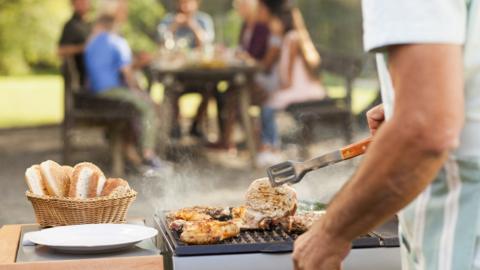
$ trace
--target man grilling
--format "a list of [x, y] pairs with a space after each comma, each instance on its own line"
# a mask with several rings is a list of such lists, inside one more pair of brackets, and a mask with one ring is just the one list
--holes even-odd
[[438, 0], [428, 1], [406, 0], [399, 1], [363, 0], [365, 50], [377, 53], [377, 63], [382, 89], [384, 105], [375, 108], [367, 114], [370, 128], [375, 135], [367, 155], [356, 173], [331, 202], [326, 215], [309, 231], [296, 241], [293, 257], [296, 269], [306, 269], [337, 270], [350, 250], [350, 243], [356, 237], [367, 232], [399, 212], [402, 262], [403, 269], [480, 269], [480, 98], [480, 0]]

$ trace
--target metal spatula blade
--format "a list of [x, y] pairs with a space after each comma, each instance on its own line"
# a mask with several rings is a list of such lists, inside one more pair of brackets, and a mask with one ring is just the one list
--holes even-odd
[[323, 155], [304, 162], [286, 161], [267, 168], [267, 173], [272, 187], [279, 186], [285, 184], [294, 184], [300, 182], [307, 173], [335, 163], [353, 158], [364, 153], [371, 141], [371, 137], [363, 140], [343, 148]]
[[286, 161], [281, 163], [280, 163], [273, 166], [267, 169], [267, 173], [270, 180], [271, 185], [274, 186], [279, 186], [288, 183], [296, 183], [297, 179], [301, 179], [298, 176], [299, 170], [295, 168], [295, 166], [297, 162], [291, 161]]

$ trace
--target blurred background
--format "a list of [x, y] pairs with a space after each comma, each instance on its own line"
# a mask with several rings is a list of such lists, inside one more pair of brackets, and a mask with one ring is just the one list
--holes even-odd
[[[68, 0], [20, 0], [16, 1], [0, 0], [0, 128], [7, 128], [53, 124], [59, 124], [63, 118], [62, 80], [59, 74], [60, 60], [56, 53], [56, 49], [63, 25], [71, 15], [71, 8]], [[299, 0], [298, 4], [303, 13], [308, 28], [316, 45], [320, 49], [358, 57], [364, 57], [362, 50], [362, 35], [360, 2], [353, 0]], [[129, 1], [129, 15], [128, 22], [122, 31], [134, 51], [139, 50], [154, 51], [156, 47], [156, 27], [168, 9], [173, 9], [173, 1], [140, 0], [138, 1]], [[231, 1], [217, 0], [202, 0], [201, 9], [211, 14], [215, 22], [217, 42], [232, 46], [237, 43], [242, 21], [233, 9]], [[364, 76], [375, 76], [370, 67], [362, 72]], [[354, 106], [357, 112], [363, 107], [363, 103]], [[93, 13], [88, 16], [94, 17]], [[372, 62], [366, 61], [367, 65]]]
[[[24, 194], [26, 187], [23, 181], [23, 175], [26, 168], [47, 159], [61, 160], [62, 143], [61, 130], [64, 114], [64, 84], [60, 71], [61, 61], [57, 54], [58, 41], [64, 24], [72, 15], [70, 0], [0, 0], [0, 183], [6, 183], [9, 187], [0, 189], [0, 224], [33, 221], [33, 215]], [[182, 194], [189, 194], [188, 199], [179, 203], [186, 205], [194, 203], [237, 204], [241, 202], [243, 194], [251, 180], [265, 175], [264, 168], [250, 169], [247, 159], [240, 154], [232, 158], [221, 153], [206, 153], [202, 150], [183, 150], [177, 153], [181, 168], [175, 176], [168, 179], [152, 180], [134, 174], [126, 176], [134, 188], [142, 192], [132, 210], [133, 214], [147, 216], [157, 209], [178, 206], [178, 200], [174, 206], [172, 200]], [[362, 51], [362, 24], [360, 0], [297, 0], [297, 4], [304, 16], [307, 28], [319, 53], [333, 55], [343, 59], [352, 59], [359, 63], [360, 69], [353, 82], [352, 103], [354, 139], [368, 136], [362, 116], [366, 110], [378, 101], [378, 88], [373, 60]], [[145, 51], [153, 53], [157, 51], [157, 26], [167, 12], [174, 9], [174, 1], [146, 0], [129, 0], [128, 5], [129, 13], [127, 22], [120, 31], [134, 51]], [[202, 0], [200, 9], [212, 16], [215, 26], [215, 43], [228, 47], [237, 47], [242, 21], [232, 5], [232, 1], [222, 0]], [[311, 174], [298, 188], [302, 198], [326, 202], [351, 174], [358, 160]], [[76, 161], [88, 160], [108, 169], [110, 159], [103, 134], [96, 131], [82, 131], [75, 140], [82, 146], [75, 157]], [[319, 154], [345, 144], [341, 130], [333, 123], [326, 123], [315, 129], [315, 142], [310, 147], [311, 155]], [[322, 80], [330, 97], [343, 97], [347, 93], [343, 76], [327, 71], [322, 71]], [[280, 131], [286, 134], [285, 157], [299, 159], [295, 140], [288, 138], [288, 130], [294, 125], [287, 115], [281, 119]], [[200, 98], [198, 94], [186, 94], [180, 101], [181, 118], [193, 117]], [[150, 94], [159, 103], [163, 98], [164, 85], [155, 81]], [[93, 8], [88, 17], [95, 19], [95, 7], [99, 1], [92, 0]], [[209, 116], [214, 118], [215, 110], [209, 110]], [[259, 116], [253, 109], [252, 117]]]

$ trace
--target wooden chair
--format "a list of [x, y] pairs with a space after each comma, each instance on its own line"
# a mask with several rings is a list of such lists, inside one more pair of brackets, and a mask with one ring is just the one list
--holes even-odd
[[355, 58], [324, 52], [322, 54], [322, 64], [319, 72], [328, 72], [340, 76], [344, 79], [346, 95], [341, 98], [327, 98], [323, 100], [303, 102], [290, 105], [286, 110], [289, 114], [290, 113], [300, 126], [299, 139], [301, 146], [301, 156], [307, 159], [309, 155], [307, 149], [308, 145], [312, 143], [313, 139], [313, 131], [316, 124], [326, 121], [340, 125], [342, 130], [346, 144], [352, 142], [354, 117], [352, 111], [352, 97], [353, 83], [360, 73], [362, 68], [362, 60]]
[[110, 145], [111, 161], [111, 173], [115, 176], [121, 177], [124, 173], [124, 158], [123, 149], [125, 134], [125, 130], [130, 127], [133, 120], [136, 115], [136, 110], [129, 104], [97, 97], [89, 94], [85, 88], [80, 85], [78, 72], [73, 58], [67, 58], [64, 63], [62, 70], [62, 74], [64, 79], [64, 88], [65, 92], [64, 97], [64, 120], [62, 128], [63, 146], [63, 164], [70, 164], [72, 161], [73, 147], [72, 143], [73, 129], [79, 127], [100, 127], [105, 128], [108, 132]]

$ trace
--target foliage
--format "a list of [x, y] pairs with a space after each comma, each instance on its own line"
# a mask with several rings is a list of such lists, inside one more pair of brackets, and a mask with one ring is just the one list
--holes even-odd
[[[351, 55], [358, 55], [362, 54], [362, 19], [361, 14], [360, 1], [354, 0], [297, 0], [296, 3], [301, 10], [312, 38], [319, 48], [339, 53]], [[231, 1], [217, 0], [202, 0], [202, 9], [212, 14], [216, 24], [221, 25], [223, 35], [219, 41], [224, 41], [227, 45], [236, 40], [233, 35], [238, 34], [239, 24], [239, 20], [234, 17], [231, 12], [224, 11], [231, 9]]]
[[129, 1], [129, 15], [128, 22], [122, 31], [134, 51], [151, 51], [156, 48], [157, 30], [157, 26], [165, 12], [163, 6], [156, 0], [144, 0], [140, 1], [136, 0], [137, 1]]
[[[0, 74], [14, 74], [25, 73], [33, 70], [37, 71], [42, 68], [58, 68], [58, 60], [55, 53], [58, 39], [63, 25], [70, 15], [69, 0], [0, 0]], [[361, 22], [360, 1], [354, 0], [296, 0], [303, 13], [308, 27], [316, 44], [323, 49], [340, 53], [354, 55], [362, 54]], [[130, 43], [134, 51], [151, 51], [155, 49], [156, 27], [165, 12], [162, 3], [171, 8], [173, 0], [129, 0], [129, 23], [125, 25], [123, 32]], [[232, 47], [238, 43], [238, 36], [241, 23], [240, 19], [236, 13], [232, 11], [232, 5], [230, 0], [202, 0], [202, 9], [212, 15], [216, 24], [217, 41]]]
[[29, 71], [31, 67], [54, 66], [56, 62], [55, 50], [58, 37], [61, 30], [60, 25], [65, 21], [68, 16], [69, 11], [68, 6], [68, 1], [50, 0], [1, 0], [0, 5], [0, 74], [25, 73]]
[[[25, 74], [33, 70], [57, 68], [59, 63], [56, 51], [58, 41], [63, 25], [71, 15], [70, 0], [0, 0], [0, 74]], [[153, 50], [155, 46], [154, 38], [157, 24], [164, 12], [162, 5], [156, 0], [129, 1], [129, 23], [122, 29], [134, 50]]]
[[323, 49], [349, 55], [358, 55], [363, 54], [362, 37], [362, 22], [360, 1], [352, 0], [325, 0], [321, 1], [303, 0], [299, 0], [298, 3], [304, 16], [308, 29], [309, 29], [313, 39], [317, 46]]

